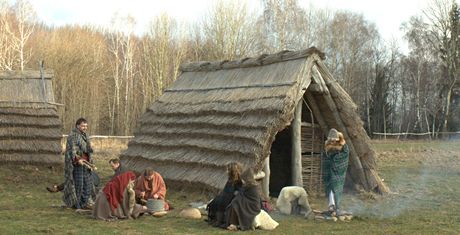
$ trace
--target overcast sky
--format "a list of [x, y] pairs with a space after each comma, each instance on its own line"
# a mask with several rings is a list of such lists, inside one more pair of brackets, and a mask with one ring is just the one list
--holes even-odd
[[[136, 31], [140, 32], [146, 29], [148, 24], [154, 16], [161, 12], [166, 12], [179, 20], [190, 21], [200, 20], [212, 5], [216, 1], [210, 0], [30, 0], [38, 14], [38, 17], [46, 23], [52, 25], [60, 26], [64, 24], [79, 24], [108, 25], [115, 12], [125, 15], [129, 14], [135, 17], [137, 23], [137, 27]], [[401, 23], [408, 20], [412, 16], [418, 14], [425, 8], [431, 0], [298, 0], [302, 6], [307, 7], [311, 4], [319, 8], [328, 8], [332, 10], [344, 9], [358, 13], [362, 13], [367, 20], [376, 24], [379, 31], [385, 40], [391, 40], [393, 37], [399, 39], [402, 34], [399, 30]], [[251, 5], [255, 6], [261, 1], [257, 0], [249, 0]]]

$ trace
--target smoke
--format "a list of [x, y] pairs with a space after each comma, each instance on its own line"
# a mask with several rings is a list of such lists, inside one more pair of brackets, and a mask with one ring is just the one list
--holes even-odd
[[389, 195], [379, 196], [375, 196], [371, 194], [362, 193], [359, 195], [347, 195], [343, 200], [343, 208], [348, 211], [351, 211], [356, 216], [364, 217], [389, 218], [395, 217], [427, 205], [426, 202], [433, 201], [429, 198], [430, 194], [427, 190], [427, 182], [429, 182], [433, 176], [432, 171], [424, 167], [421, 169], [411, 169], [411, 168], [399, 170], [394, 177], [386, 182], [392, 191]]

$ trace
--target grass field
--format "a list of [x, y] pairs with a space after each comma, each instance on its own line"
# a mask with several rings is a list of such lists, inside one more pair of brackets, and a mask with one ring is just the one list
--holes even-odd
[[[377, 160], [379, 173], [391, 190], [391, 194], [383, 197], [365, 193], [344, 195], [343, 204], [345, 209], [354, 212], [355, 216], [351, 222], [338, 222], [315, 220], [307, 220], [300, 217], [282, 216], [276, 213], [272, 215], [281, 225], [273, 231], [265, 231], [257, 230], [244, 233], [251, 234], [417, 234], [460, 234], [460, 142], [413, 142], [377, 141], [373, 143], [378, 155]], [[175, 209], [165, 217], [159, 218], [144, 216], [137, 220], [110, 222], [97, 221], [84, 214], [79, 214], [72, 210], [61, 208], [61, 193], [50, 194], [44, 189], [47, 185], [60, 182], [63, 177], [62, 169], [51, 169], [43, 167], [8, 165], [2, 164], [0, 168], [0, 234], [228, 234], [232, 232], [210, 227], [202, 220], [187, 220], [178, 217], [179, 211], [193, 201], [206, 200], [209, 195], [193, 194], [168, 190], [168, 197]], [[112, 174], [106, 161], [115, 154], [104, 153], [96, 156], [100, 174], [105, 183]], [[311, 198], [311, 203], [314, 209], [324, 209], [326, 205], [324, 198]]]

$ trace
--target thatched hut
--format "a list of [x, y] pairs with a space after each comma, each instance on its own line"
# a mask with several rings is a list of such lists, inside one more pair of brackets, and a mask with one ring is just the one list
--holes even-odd
[[184, 64], [180, 67], [181, 73], [177, 80], [147, 111], [141, 118], [134, 139], [129, 142], [128, 148], [121, 156], [122, 162], [132, 169], [140, 172], [147, 166], [153, 166], [171, 183], [189, 184], [195, 187], [204, 186], [217, 189], [224, 186], [226, 179], [225, 165], [233, 160], [259, 171], [264, 171], [263, 189], [266, 194], [279, 192], [282, 187], [289, 185], [301, 185], [311, 192], [321, 192], [321, 153], [325, 135], [329, 128], [335, 128], [344, 133], [351, 151], [348, 183], [352, 186], [379, 192], [388, 191], [375, 171], [374, 152], [368, 142], [369, 138], [356, 111], [356, 106], [347, 94], [334, 79], [323, 63], [324, 54], [315, 48], [311, 48], [300, 51], [284, 51], [274, 54], [232, 61], [202, 62]]
[[54, 164], [62, 162], [60, 141], [62, 137], [61, 130], [61, 123], [57, 111], [57, 105], [54, 101], [52, 82], [53, 73], [42, 71], [25, 71], [21, 72], [13, 71], [0, 71], [0, 162], [16, 162], [36, 164]]

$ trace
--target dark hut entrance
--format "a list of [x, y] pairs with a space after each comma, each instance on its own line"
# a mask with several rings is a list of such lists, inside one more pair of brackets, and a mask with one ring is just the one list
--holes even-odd
[[[302, 182], [303, 186], [310, 195], [317, 195], [323, 192], [322, 174], [321, 165], [321, 155], [325, 136], [306, 103], [302, 99], [301, 128], [301, 144], [300, 142], [302, 159]], [[291, 125], [277, 133], [271, 147], [270, 164], [270, 183], [269, 187], [271, 196], [278, 196], [283, 187], [293, 185], [292, 174], [293, 174], [292, 167], [292, 130]]]
[[270, 196], [277, 197], [282, 188], [292, 184], [291, 175], [292, 174], [291, 167], [291, 130], [290, 125], [280, 132], [278, 132], [273, 143], [271, 147], [270, 164]]

